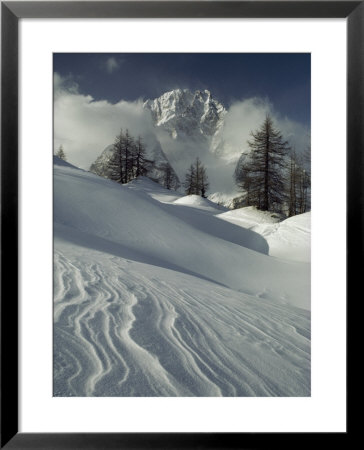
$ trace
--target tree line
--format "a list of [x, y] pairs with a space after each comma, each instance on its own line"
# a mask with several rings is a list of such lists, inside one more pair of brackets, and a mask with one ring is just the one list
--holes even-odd
[[263, 211], [284, 212], [291, 216], [305, 212], [310, 209], [310, 188], [311, 184], [310, 165], [310, 152], [308, 148], [302, 157], [299, 157], [283, 137], [280, 131], [274, 127], [271, 116], [267, 115], [261, 127], [256, 131], [251, 131], [251, 138], [248, 143], [251, 152], [242, 155], [235, 169], [235, 181], [238, 187], [242, 190], [243, 194], [234, 201], [234, 207], [254, 206]]
[[[248, 142], [250, 152], [242, 155], [237, 164], [234, 175], [235, 181], [243, 194], [234, 200], [233, 207], [238, 208], [246, 206], [254, 206], [259, 210], [283, 213], [292, 216], [303, 213], [309, 210], [311, 206], [310, 201], [311, 177], [310, 168], [310, 151], [309, 147], [302, 155], [298, 155], [295, 151], [283, 137], [281, 132], [274, 127], [272, 117], [268, 114], [258, 130], [251, 132], [251, 138]], [[197, 158], [186, 173], [184, 186], [186, 195], [199, 195], [205, 198], [209, 185], [207, 173], [199, 158]]]
[[[109, 178], [120, 183], [127, 183], [140, 175], [146, 176], [150, 173], [154, 166], [154, 161], [146, 158], [145, 153], [146, 149], [140, 136], [135, 140], [129, 133], [127, 129], [125, 133], [121, 130], [115, 140], [113, 147], [113, 152], [108, 162], [109, 174]], [[193, 164], [191, 164], [186, 175], [184, 184], [186, 195], [198, 195], [205, 198], [209, 185], [207, 173], [198, 156]], [[172, 189], [175, 184], [175, 175], [173, 170], [170, 165], [167, 163], [158, 168], [164, 172], [162, 183], [167, 189]]]
[[[127, 128], [124, 133], [122, 129], [116, 137], [112, 149], [112, 153], [107, 163], [107, 177], [122, 184], [126, 184], [139, 176], [147, 176], [154, 181], [159, 183], [168, 189], [175, 189], [180, 185], [177, 177], [170, 165], [166, 162], [157, 166], [154, 160], [147, 158], [147, 148], [140, 135], [136, 140], [129, 132]], [[155, 178], [151, 175], [155, 169], [162, 174], [159, 178]]]
[[[290, 216], [303, 213], [310, 209], [311, 174], [310, 169], [310, 151], [309, 147], [302, 155], [298, 155], [295, 151], [283, 137], [281, 132], [274, 127], [272, 117], [268, 114], [259, 129], [251, 132], [251, 139], [247, 142], [250, 149], [249, 153], [243, 153], [236, 166], [234, 176], [236, 184], [242, 190], [242, 195], [234, 199], [233, 207], [238, 208], [246, 206], [254, 206], [260, 210], [284, 213]], [[126, 128], [125, 132], [121, 129], [114, 142], [111, 155], [107, 163], [108, 173], [107, 177], [117, 182], [124, 184], [139, 176], [148, 176], [155, 167], [155, 162], [146, 157], [146, 147], [141, 136], [135, 139]], [[206, 198], [209, 183], [206, 169], [198, 158], [191, 164], [185, 176], [184, 186], [186, 195], [198, 195]], [[157, 169], [163, 173], [162, 179], [157, 181], [164, 185], [167, 189], [176, 189], [176, 176], [169, 163], [165, 163]], [[61, 144], [56, 155], [66, 161], [66, 155]]]
[[202, 164], [199, 158], [197, 157], [194, 163], [191, 164], [189, 169], [185, 177], [185, 181], [184, 186], [186, 195], [199, 195], [206, 199], [206, 193], [209, 186], [208, 178], [205, 167]]
[[155, 162], [146, 158], [146, 149], [142, 139], [139, 135], [137, 139], [133, 138], [127, 129], [125, 132], [121, 129], [119, 134], [115, 138], [112, 153], [107, 163], [109, 171], [109, 178], [119, 183], [125, 184], [140, 175], [145, 176], [152, 168]]
[[[115, 139], [112, 154], [108, 162], [108, 178], [120, 183], [124, 184], [141, 175], [147, 177], [155, 166], [154, 161], [146, 158], [146, 148], [141, 137], [134, 139], [127, 129], [124, 133], [122, 129]], [[207, 190], [209, 186], [206, 170], [198, 157], [195, 162], [191, 164], [186, 176], [184, 185], [186, 194], [190, 195], [194, 194], [206, 197]], [[176, 177], [173, 170], [169, 164], [165, 163], [158, 169], [163, 172], [162, 185], [168, 189], [172, 189], [176, 184]]]

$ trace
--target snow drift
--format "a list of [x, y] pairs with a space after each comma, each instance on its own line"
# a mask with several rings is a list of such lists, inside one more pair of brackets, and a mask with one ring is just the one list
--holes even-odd
[[54, 184], [54, 396], [310, 396], [310, 266], [306, 263], [268, 256], [269, 246], [266, 239], [255, 231], [224, 220], [220, 217], [227, 211], [205, 199], [186, 198], [165, 189], [147, 179], [136, 180], [128, 185], [121, 185], [66, 165], [61, 165], [55, 157]]

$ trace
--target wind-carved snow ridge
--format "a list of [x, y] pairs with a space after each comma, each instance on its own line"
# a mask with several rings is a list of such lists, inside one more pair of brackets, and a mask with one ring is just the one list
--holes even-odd
[[[162, 280], [159, 272], [152, 268], [134, 267], [126, 269], [116, 259], [103, 256], [99, 264], [88, 264], [80, 259], [77, 264], [82, 267], [83, 293], [71, 302], [64, 302], [55, 309], [55, 395], [122, 396], [232, 396], [309, 395], [310, 342], [309, 313], [264, 301], [245, 295], [185, 275], [177, 279], [175, 273], [165, 273]], [[79, 290], [80, 279], [72, 264], [66, 277], [71, 288]], [[56, 282], [56, 295], [61, 296], [65, 294]], [[58, 255], [55, 271], [62, 259]], [[100, 254], [88, 255], [100, 260]]]
[[310, 396], [310, 313], [309, 309], [310, 267], [308, 263], [269, 256], [264, 237], [253, 231], [223, 219], [224, 210], [205, 200], [175, 195], [147, 179], [141, 179], [124, 186], [71, 167], [55, 164], [54, 192], [54, 396]]

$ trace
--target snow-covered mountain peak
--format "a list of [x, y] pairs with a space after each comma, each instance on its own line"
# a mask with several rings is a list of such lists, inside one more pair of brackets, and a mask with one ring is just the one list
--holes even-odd
[[153, 119], [156, 126], [160, 126], [174, 118], [177, 115], [181, 115], [192, 102], [193, 100], [193, 94], [189, 90], [183, 89], [177, 89], [170, 91], [163, 94], [160, 97], [153, 100], [148, 100], [144, 103], [144, 107], [151, 110], [152, 115]]
[[148, 100], [144, 103], [144, 107], [150, 110], [155, 125], [164, 129], [175, 139], [184, 139], [186, 136], [198, 139], [205, 138], [211, 139], [220, 128], [224, 118], [226, 111], [222, 104], [213, 98], [209, 90], [197, 90], [193, 92], [187, 89], [176, 89], [165, 93], [158, 98], [152, 100]]

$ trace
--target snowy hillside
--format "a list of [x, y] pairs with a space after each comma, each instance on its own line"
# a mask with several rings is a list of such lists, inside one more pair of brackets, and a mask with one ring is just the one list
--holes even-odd
[[233, 209], [234, 207], [234, 199], [240, 196], [242, 194], [236, 189], [227, 194], [220, 192], [215, 192], [209, 195], [208, 194], [208, 199], [217, 204], [225, 206], [226, 208]]
[[[55, 157], [54, 176], [54, 396], [310, 396], [310, 263], [269, 256], [271, 245], [257, 227], [233, 221], [227, 210], [205, 199], [193, 196], [185, 197], [143, 178], [121, 185], [61, 163]], [[285, 248], [284, 233], [292, 233], [293, 226], [280, 224], [281, 239], [275, 241], [278, 248]], [[294, 222], [295, 229], [308, 227], [305, 218], [302, 223]]]
[[259, 211], [253, 207], [247, 207], [230, 211], [218, 216], [220, 218], [229, 222], [257, 232], [265, 238], [269, 247], [269, 254], [275, 256], [295, 261], [310, 262], [310, 244], [311, 234], [310, 232], [311, 212], [309, 212], [292, 217], [282, 221], [279, 215], [267, 212]]

